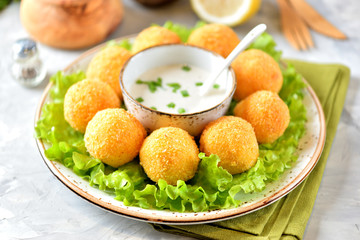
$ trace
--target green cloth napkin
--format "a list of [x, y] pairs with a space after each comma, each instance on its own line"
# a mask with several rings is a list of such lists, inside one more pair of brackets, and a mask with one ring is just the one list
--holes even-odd
[[326, 122], [326, 139], [324, 149], [321, 158], [312, 172], [305, 181], [285, 197], [269, 206], [255, 212], [239, 217], [232, 219], [214, 223], [194, 225], [169, 225], [153, 224], [154, 228], [159, 231], [203, 239], [265, 239], [302, 239], [308, 220], [311, 214], [323, 173], [340, 117], [342, 111], [350, 76], [350, 71], [347, 67], [337, 64], [317, 64], [293, 60], [286, 60], [287, 63], [292, 63], [297, 70], [309, 83], [316, 93], [322, 105], [325, 114]]

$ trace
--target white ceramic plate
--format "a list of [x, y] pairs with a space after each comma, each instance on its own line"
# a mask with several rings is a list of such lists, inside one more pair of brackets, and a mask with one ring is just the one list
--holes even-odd
[[[321, 154], [325, 140], [325, 121], [323, 111], [319, 101], [316, 95], [310, 86], [305, 91], [304, 103], [306, 107], [308, 120], [306, 124], [306, 133], [300, 141], [298, 149], [299, 159], [294, 163], [292, 168], [284, 172], [279, 180], [267, 184], [266, 189], [259, 193], [249, 194], [241, 196], [245, 203], [237, 208], [194, 213], [182, 213], [165, 210], [150, 210], [137, 207], [132, 207], [124, 206], [122, 202], [115, 200], [113, 196], [90, 186], [88, 181], [84, 180], [78, 176], [71, 170], [59, 163], [47, 159], [44, 153], [45, 147], [44, 143], [38, 139], [37, 144], [42, 157], [44, 161], [52, 173], [64, 184], [75, 193], [90, 202], [104, 209], [123, 216], [142, 221], [167, 224], [193, 224], [213, 222], [232, 218], [252, 212], [264, 207], [278, 200], [286, 195], [302, 182], [310, 173], [315, 166]], [[67, 67], [64, 72], [68, 74], [80, 70], [86, 70], [87, 66], [94, 55], [97, 52], [105, 45], [103, 44], [87, 51]], [[48, 92], [52, 85], [50, 83], [45, 90], [36, 114], [35, 123], [40, 119], [42, 106], [48, 99]], [[128, 39], [133, 39], [133, 36], [129, 36]], [[124, 38], [116, 39], [119, 41]]]

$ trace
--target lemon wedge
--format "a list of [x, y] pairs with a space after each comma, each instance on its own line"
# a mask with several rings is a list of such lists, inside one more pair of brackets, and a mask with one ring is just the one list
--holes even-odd
[[191, 0], [191, 5], [193, 10], [198, 16], [198, 17], [207, 22], [214, 23], [218, 23], [230, 26], [235, 26], [240, 24], [251, 18], [254, 14], [258, 11], [261, 4], [261, 0], [221, 0], [223, 1], [215, 0]]

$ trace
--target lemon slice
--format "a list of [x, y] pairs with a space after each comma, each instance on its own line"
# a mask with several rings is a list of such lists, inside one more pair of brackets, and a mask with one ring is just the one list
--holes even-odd
[[215, 0], [191, 0], [192, 8], [199, 18], [207, 22], [224, 24], [230, 26], [235, 26], [240, 24], [244, 22], [250, 18], [258, 11], [261, 4], [261, 0], [221, 0], [223, 1]]

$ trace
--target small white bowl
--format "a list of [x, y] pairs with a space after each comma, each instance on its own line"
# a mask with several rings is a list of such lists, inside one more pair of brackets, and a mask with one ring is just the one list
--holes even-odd
[[140, 75], [151, 69], [162, 66], [176, 64], [186, 64], [199, 67], [210, 72], [212, 72], [220, 63], [224, 61], [223, 57], [215, 53], [199, 47], [181, 44], [167, 44], [148, 48], [132, 56], [124, 65], [120, 74], [120, 84], [126, 108], [131, 113], [141, 122], [149, 133], [159, 128], [169, 126], [178, 127], [188, 131], [191, 135], [196, 136], [200, 135], [204, 127], [210, 122], [224, 115], [227, 111], [236, 88], [236, 80], [234, 72], [230, 66], [226, 71], [228, 85], [227, 93], [224, 98], [215, 105], [210, 108], [201, 110], [199, 112], [180, 114], [169, 113], [155, 110], [143, 105], [134, 99], [136, 97], [131, 95], [129, 90], [134, 83], [138, 80]]

